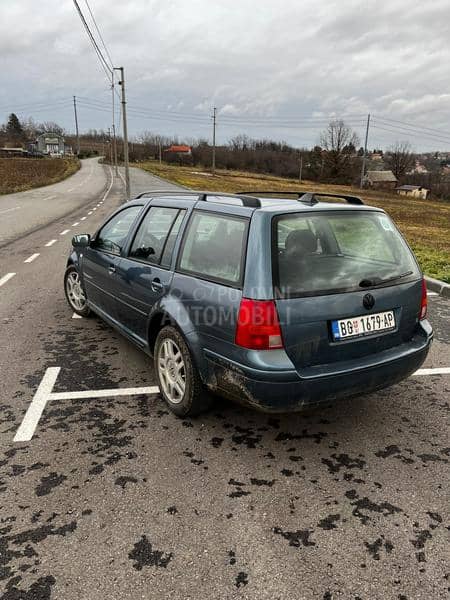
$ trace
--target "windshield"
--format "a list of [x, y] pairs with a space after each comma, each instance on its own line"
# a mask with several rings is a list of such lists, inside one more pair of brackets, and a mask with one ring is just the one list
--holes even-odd
[[275, 218], [273, 231], [274, 257], [274, 284], [279, 297], [310, 295], [321, 293], [334, 293], [364, 289], [385, 284], [393, 284], [398, 281], [418, 278], [420, 274], [413, 255], [388, 216], [381, 212], [349, 211], [287, 214]]

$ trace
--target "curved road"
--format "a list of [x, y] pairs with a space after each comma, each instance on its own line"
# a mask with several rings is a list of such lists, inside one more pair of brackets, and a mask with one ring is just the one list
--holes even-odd
[[[449, 377], [445, 375], [414, 377], [380, 393], [341, 402], [304, 415], [264, 415], [218, 400], [213, 411], [199, 419], [181, 421], [170, 414], [156, 394], [114, 395], [117, 389], [155, 386], [149, 359], [97, 318], [74, 320], [63, 296], [62, 279], [72, 233], [92, 232], [123, 199], [123, 182], [95, 160], [86, 160], [80, 173], [55, 186], [0, 198], [0, 332], [0, 600], [134, 600], [138, 598], [287, 600], [334, 599], [391, 600], [439, 599], [448, 598], [448, 470], [450, 455], [448, 435]], [[31, 442], [13, 443], [13, 438], [48, 368], [60, 368], [53, 390], [67, 395], [48, 401]], [[450, 302], [430, 295], [430, 317], [437, 333], [426, 367], [450, 367]], [[175, 187], [134, 168], [131, 175], [133, 192]], [[113, 390], [100, 398], [96, 390]]]

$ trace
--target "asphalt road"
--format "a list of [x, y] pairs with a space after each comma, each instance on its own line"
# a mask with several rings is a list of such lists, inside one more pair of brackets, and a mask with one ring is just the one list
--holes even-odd
[[[11, 197], [0, 197], [0, 287], [1, 356], [0, 399], [0, 595], [3, 600], [229, 599], [426, 599], [447, 598], [450, 584], [449, 503], [450, 442], [448, 432], [450, 377], [446, 375], [414, 377], [388, 390], [328, 406], [307, 414], [271, 417], [218, 400], [212, 413], [195, 420], [178, 420], [168, 412], [157, 394], [95, 397], [95, 390], [155, 386], [150, 360], [97, 318], [74, 319], [63, 295], [62, 278], [72, 233], [93, 232], [102, 219], [123, 200], [123, 183], [118, 177], [111, 186], [111, 169], [87, 160], [78, 176], [50, 188], [13, 196], [20, 208], [6, 222], [2, 209], [12, 208]], [[53, 392], [89, 391], [86, 398], [55, 399], [48, 402], [31, 442], [14, 443], [13, 438], [48, 367], [60, 367]], [[430, 295], [430, 317], [437, 335], [425, 367], [450, 367], [450, 301]], [[132, 169], [133, 191], [161, 188], [162, 181]], [[68, 192], [74, 180], [82, 183], [75, 193]]]

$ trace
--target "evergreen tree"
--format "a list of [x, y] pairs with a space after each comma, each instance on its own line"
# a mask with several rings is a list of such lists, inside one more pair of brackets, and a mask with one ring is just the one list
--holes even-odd
[[16, 140], [21, 140], [24, 136], [24, 132], [21, 124], [16, 114], [12, 112], [9, 116], [8, 121], [6, 127], [6, 132], [9, 138]]

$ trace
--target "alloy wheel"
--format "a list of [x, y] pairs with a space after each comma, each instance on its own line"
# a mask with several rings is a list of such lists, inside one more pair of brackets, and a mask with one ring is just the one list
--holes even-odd
[[68, 298], [72, 307], [76, 310], [81, 311], [85, 308], [86, 304], [86, 298], [81, 285], [80, 277], [77, 271], [71, 271], [68, 275], [66, 279], [66, 289]]
[[166, 338], [161, 345], [158, 352], [157, 365], [160, 382], [164, 393], [170, 402], [177, 404], [183, 401], [186, 385], [186, 372], [185, 365], [182, 354], [178, 346], [173, 340]]

